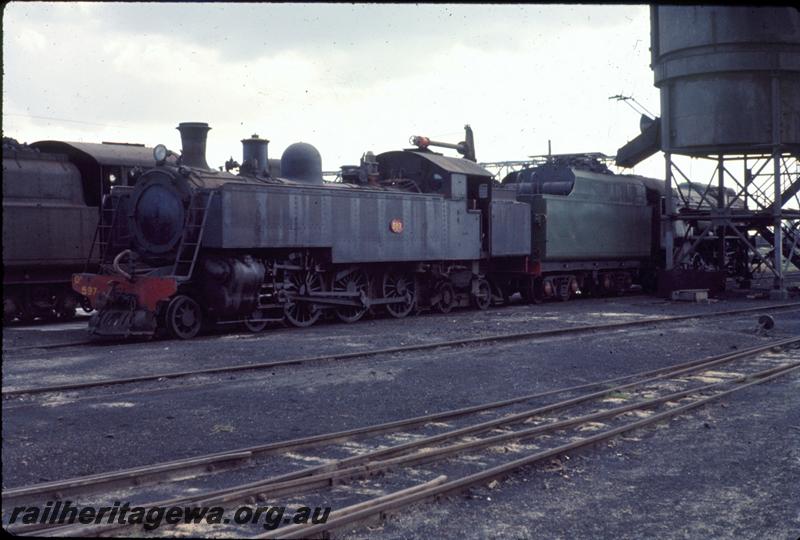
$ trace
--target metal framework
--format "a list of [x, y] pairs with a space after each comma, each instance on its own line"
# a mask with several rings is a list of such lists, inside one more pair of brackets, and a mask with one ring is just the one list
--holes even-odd
[[[666, 201], [664, 214], [667, 272], [698, 256], [712, 263], [707, 266], [735, 278], [750, 273], [753, 267], [762, 267], [773, 275], [773, 298], [787, 297], [785, 279], [789, 261], [800, 267], [798, 224], [800, 213], [798, 162], [800, 155], [800, 134], [796, 121], [800, 92], [800, 57], [798, 53], [800, 13], [783, 7], [667, 6], [651, 6], [651, 65], [661, 100], [661, 118], [658, 143], [665, 156]], [[708, 181], [692, 182], [678, 164], [683, 157], [712, 161], [713, 173]], [[700, 197], [694, 208], [676, 209], [672, 190], [679, 179], [685, 180]], [[731, 273], [729, 254], [737, 260], [736, 271]], [[686, 243], [675, 237], [684, 231], [689, 237]], [[726, 188], [737, 195], [726, 201]], [[757, 239], [765, 244], [759, 250]]]
[[[665, 227], [666, 269], [690, 265], [699, 255], [713, 252], [715, 242], [717, 255], [712, 265], [724, 270], [727, 259], [725, 240], [733, 240], [745, 249], [749, 257], [747, 272], [761, 268], [772, 274], [774, 297], [785, 297], [785, 275], [791, 263], [800, 269], [800, 152], [778, 149], [772, 154], [759, 153], [730, 155], [716, 154], [686, 156], [665, 152], [666, 176], [666, 191], [675, 190], [681, 209], [675, 207], [675, 198], [667, 197], [664, 219], [672, 226]], [[692, 181], [677, 162], [681, 156], [714, 161], [715, 165], [711, 177], [705, 182]], [[684, 231], [682, 237], [676, 238], [676, 231]]]

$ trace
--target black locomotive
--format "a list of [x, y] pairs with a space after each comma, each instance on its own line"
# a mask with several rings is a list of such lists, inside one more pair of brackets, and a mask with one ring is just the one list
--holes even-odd
[[3, 278], [4, 324], [18, 319], [26, 322], [38, 318], [66, 320], [74, 316], [77, 306], [82, 303], [88, 308], [86, 299], [74, 293], [70, 285], [71, 275], [85, 267], [98, 222], [101, 196], [113, 185], [124, 185], [136, 166], [152, 166], [152, 149], [139, 145], [107, 143], [100, 144], [54, 141], [42, 141], [28, 145], [3, 137]]
[[209, 168], [205, 160], [207, 123], [180, 124], [183, 152], [177, 157], [160, 144], [154, 151], [155, 166], [137, 175], [134, 186], [114, 187], [107, 199], [98, 235], [103, 271], [74, 275], [72, 287], [98, 310], [89, 323], [92, 334], [116, 336], [153, 335], [162, 329], [179, 338], [193, 338], [205, 323], [240, 323], [257, 332], [269, 322], [284, 320], [295, 326], [310, 326], [327, 313], [352, 323], [371, 311], [384, 310], [394, 317], [404, 317], [418, 310], [433, 309], [442, 312], [471, 304], [480, 310], [519, 291], [529, 300], [625, 290], [634, 282], [652, 280], [660, 247], [660, 194], [640, 178], [588, 171], [557, 161], [521, 173], [498, 184], [486, 170], [476, 164], [469, 127], [466, 141], [455, 147], [465, 158], [448, 157], [429, 150], [436, 142], [414, 137], [416, 148], [363, 156], [360, 165], [342, 167], [342, 183], [323, 183], [320, 154], [308, 143], [295, 143], [285, 150], [280, 161], [280, 177], [271, 175], [265, 139], [245, 139], [245, 158], [238, 175]]

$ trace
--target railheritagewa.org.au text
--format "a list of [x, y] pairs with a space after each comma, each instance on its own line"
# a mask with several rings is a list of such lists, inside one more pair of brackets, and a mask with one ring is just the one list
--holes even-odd
[[71, 501], [50, 501], [44, 506], [20, 506], [13, 508], [10, 514], [8, 524], [21, 524], [25, 525], [40, 524], [60, 525], [79, 524], [89, 525], [94, 524], [140, 525], [146, 530], [154, 530], [162, 525], [195, 524], [217, 525], [222, 524], [255, 525], [260, 524], [265, 530], [273, 530], [282, 525], [299, 524], [319, 524], [327, 522], [331, 511], [330, 507], [313, 507], [302, 506], [295, 508], [280, 506], [243, 506], [233, 509], [227, 509], [217, 506], [208, 507], [200, 506], [137, 506], [130, 503], [117, 501], [111, 506], [98, 507], [73, 505]]

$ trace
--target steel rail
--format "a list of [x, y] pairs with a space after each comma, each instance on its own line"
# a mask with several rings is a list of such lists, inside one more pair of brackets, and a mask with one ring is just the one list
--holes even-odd
[[[26, 345], [2, 349], [4, 353], [41, 349], [63, 348], [81, 346], [94, 346], [99, 347], [112, 346], [138, 345], [153, 342], [153, 339], [141, 339], [133, 341], [101, 340], [90, 340], [74, 341], [37, 345]], [[793, 307], [800, 307], [799, 303], [789, 303], [764, 306], [760, 308], [744, 308], [749, 310], [768, 309], [787, 309]], [[194, 342], [209, 340], [212, 341], [218, 339], [220, 336], [212, 335], [198, 337], [193, 339]], [[242, 324], [241, 320], [235, 321], [221, 321], [217, 324], [227, 325], [234, 324]], [[264, 319], [270, 322], [276, 322], [281, 321], [284, 319]], [[248, 335], [247, 337], [251, 339], [259, 337], [256, 335]], [[295, 328], [286, 328], [287, 331], [293, 331], [298, 330]], [[698, 314], [689, 317], [702, 317], [703, 315]], [[34, 328], [34, 326], [26, 326], [20, 328]], [[13, 330], [16, 327], [8, 327]]]
[[[423, 450], [382, 461], [377, 464], [382, 468], [389, 469], [398, 464], [407, 465], [433, 461], [440, 456], [448, 456], [476, 448], [490, 447], [505, 442], [523, 440], [541, 434], [559, 430], [594, 421], [608, 419], [635, 410], [646, 409], [657, 406], [670, 401], [675, 401], [729, 384], [745, 382], [749, 379], [758, 378], [800, 367], [800, 362], [788, 364], [782, 364], [754, 374], [743, 375], [729, 380], [705, 385], [688, 389], [663, 396], [629, 404], [572, 418], [541, 425], [523, 430], [510, 432], [484, 438], [437, 448], [429, 451]], [[371, 469], [377, 466], [373, 463]]]
[[445, 483], [448, 479], [446, 475], [441, 475], [427, 482], [388, 494], [381, 497], [346, 507], [332, 513], [339, 517], [353, 513], [365, 508], [369, 508], [376, 501], [385, 502], [391, 500], [400, 498], [406, 495], [422, 491], [431, 487]]
[[[86, 340], [81, 341], [61, 342], [47, 344], [35, 345], [28, 345], [13, 347], [3, 348], [3, 353], [7, 353], [28, 350], [62, 348], [77, 346], [97, 346], [101, 344], [101, 342]], [[142, 341], [133, 341], [131, 342], [123, 342], [115, 343], [115, 345], [124, 345], [129, 344], [133, 345], [142, 343]]]
[[770, 348], [787, 346], [800, 341], [800, 338], [789, 338], [735, 352], [703, 358], [601, 381], [515, 397], [503, 400], [342, 431], [253, 446], [117, 471], [2, 490], [3, 500], [18, 501], [23, 498], [57, 493], [61, 498], [78, 490], [134, 479], [137, 485], [143, 485], [150, 476], [160, 481], [164, 473], [184, 473], [189, 469], [199, 466], [205, 467], [232, 460], [248, 459], [257, 456], [340, 442], [362, 435], [377, 435], [426, 423], [439, 421], [504, 407], [544, 397], [616, 383], [632, 379], [643, 379], [608, 388], [513, 415], [479, 424], [486, 429], [491, 429], [499, 425], [575, 404], [656, 380], [710, 367], [763, 352]]
[[[484, 431], [505, 424], [513, 424], [552, 408], [563, 408], [576, 403], [575, 399], [473, 426], [454, 430], [449, 432], [389, 448], [315, 467], [213, 492], [153, 503], [147, 506], [168, 506], [192, 502], [205, 505], [219, 504], [233, 501], [255, 494], [269, 493], [272, 497], [306, 491], [310, 489], [330, 486], [335, 480], [357, 477], [381, 472], [405, 462], [417, 462], [431, 458], [458, 453], [473, 447], [489, 446], [505, 440], [523, 438], [607, 417], [612, 417], [630, 410], [646, 408], [665, 402], [777, 371], [787, 369], [784, 365], [755, 374], [743, 375], [733, 379], [685, 390], [657, 398], [583, 416], [539, 426], [526, 430], [504, 434], [471, 442], [457, 444], [431, 452], [420, 452], [381, 462], [375, 462], [374, 458], [380, 458], [418, 448], [423, 448], [440, 441], [458, 439], [467, 433]], [[64, 527], [51, 528], [47, 531], [67, 531], [71, 534], [87, 534], [99, 528], [83, 527], [76, 532], [74, 524]], [[732, 360], [758, 353], [777, 346], [773, 344], [759, 347], [760, 351], [744, 351], [727, 355]], [[686, 368], [667, 374], [672, 377], [698, 369]], [[586, 399], [618, 391], [618, 387], [590, 395]], [[14, 532], [23, 533], [36, 529], [17, 527]], [[622, 386], [628, 387], [652, 381], [648, 380]], [[99, 530], [116, 529], [116, 525], [108, 525]], [[718, 358], [706, 364], [717, 364], [722, 361]], [[712, 366], [703, 364], [699, 369], [705, 369]], [[800, 338], [783, 341], [798, 342]]]
[[785, 375], [799, 368], [797, 363], [778, 372], [731, 389], [667, 411], [588, 437], [516, 460], [433, 487], [421, 490], [409, 495], [404, 495], [381, 501], [374, 499], [373, 505], [366, 501], [360, 503], [361, 509], [345, 512], [344, 516], [331, 518], [324, 524], [278, 529], [269, 533], [255, 536], [255, 538], [279, 538], [287, 540], [295, 538], [310, 538], [322, 533], [394, 510], [412, 505], [431, 498], [463, 491], [473, 486], [504, 477], [520, 468], [532, 465], [550, 458], [607, 441], [618, 435], [644, 427], [673, 417], [754, 385], [760, 384]]
[[[340, 460], [326, 466], [319, 474], [286, 480], [283, 476], [194, 496], [168, 500], [140, 506], [168, 506], [191, 503], [204, 506], [217, 505], [233, 502], [257, 494], [273, 497], [289, 495], [293, 496], [319, 488], [330, 487], [338, 481], [382, 473], [401, 465], [405, 466], [441, 458], [447, 458], [473, 448], [493, 445], [507, 440], [522, 439], [595, 420], [602, 417], [612, 417], [631, 410], [648, 408], [664, 402], [745, 381], [754, 381], [651, 417], [643, 421], [638, 421], [603, 433], [608, 438], [645, 424], [696, 407], [745, 387], [760, 383], [785, 374], [800, 367], [800, 362], [776, 366], [760, 372], [740, 376], [733, 379], [682, 391], [652, 399], [529, 429], [470, 442], [456, 444], [427, 452], [418, 452], [391, 460], [366, 463], [356, 467], [336, 468], [349, 460]], [[127, 524], [109, 524], [98, 527], [82, 525], [66, 525], [38, 531], [46, 536], [57, 536], [67, 533], [71, 536], [89, 536], [125, 527]], [[343, 513], [355, 515], [372, 510], [374, 505], [398, 499], [398, 492], [340, 510], [335, 519], [326, 524], [335, 523]], [[571, 450], [575, 442], [536, 455], [543, 459]], [[292, 538], [292, 527], [277, 530], [281, 538]], [[295, 532], [302, 535], [316, 534], [315, 529], [303, 527]], [[598, 442], [595, 437], [588, 437], [589, 443], [580, 444], [575, 448]], [[15, 533], [26, 533], [32, 530], [14, 529]], [[469, 477], [482, 475], [486, 472], [473, 474]], [[503, 464], [490, 470], [508, 466]], [[272, 537], [268, 534], [258, 537]]]
[[229, 366], [110, 379], [37, 387], [22, 388], [9, 390], [3, 389], [0, 394], [4, 398], [13, 396], [38, 394], [151, 381], [252, 370], [270, 369], [279, 367], [328, 361], [341, 361], [380, 355], [402, 353], [473, 344], [532, 339], [579, 333], [647, 326], [706, 317], [721, 317], [768, 310], [795, 308], [800, 307], [800, 303], [790, 303], [763, 307], [732, 310], [702, 314], [692, 314], [596, 325], [586, 325], [582, 326], [468, 338], [377, 349], [367, 351], [340, 353], [270, 362], [242, 364]]
[[[260, 494], [270, 497], [297, 495], [317, 487], [333, 485], [334, 481], [384, 473], [401, 465], [406, 466], [443, 457], [448, 458], [470, 449], [494, 445], [499, 442], [528, 438], [532, 436], [555, 431], [601, 418], [613, 417], [632, 410], [648, 408], [693, 394], [724, 386], [754, 378], [758, 378], [800, 367], [799, 363], [777, 366], [755, 374], [745, 375], [730, 380], [678, 392], [657, 398], [627, 405], [562, 421], [555, 422], [516, 432], [512, 432], [473, 441], [459, 443], [429, 451], [423, 450], [382, 461], [370, 461], [374, 457], [382, 457], [386, 454], [380, 450], [351, 459], [343, 459], [327, 464], [320, 473], [266, 485], [269, 490], [263, 490]], [[249, 484], [232, 491], [227, 491], [201, 500], [202, 505], [214, 505], [232, 502], [252, 494], [254, 485]], [[458, 439], [464, 434], [454, 431], [446, 440]], [[422, 443], [413, 446], [426, 448], [433, 442], [429, 439]], [[391, 448], [397, 453], [399, 446]], [[363, 464], [351, 466], [359, 461]]]

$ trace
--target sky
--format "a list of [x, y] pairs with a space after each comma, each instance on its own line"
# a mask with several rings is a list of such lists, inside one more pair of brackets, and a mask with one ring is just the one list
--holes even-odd
[[[478, 161], [519, 160], [546, 153], [550, 139], [553, 153], [602, 152], [610, 155], [639, 133], [639, 115], [610, 95], [632, 96], [654, 114], [659, 114], [659, 97], [649, 65], [649, 8], [645, 5], [497, 5], [141, 3], [6, 3], [3, 15], [3, 134], [27, 142], [50, 139], [92, 142], [108, 141], [162, 144], [180, 151], [179, 121], [209, 122], [208, 163], [219, 167], [230, 157], [241, 160], [241, 139], [256, 133], [270, 140], [270, 157], [278, 157], [288, 145], [302, 140], [318, 147], [325, 171], [356, 163], [365, 150], [379, 152], [407, 147], [411, 134], [452, 142], [462, 141], [464, 123], [474, 129]], [[659, 153], [634, 168], [635, 173], [664, 178], [663, 156]]]

